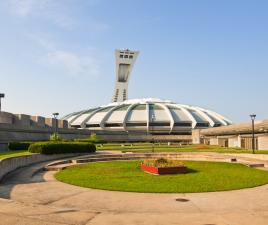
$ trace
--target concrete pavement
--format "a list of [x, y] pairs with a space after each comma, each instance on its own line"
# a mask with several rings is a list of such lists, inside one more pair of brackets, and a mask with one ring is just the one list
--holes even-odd
[[[144, 224], [162, 225], [166, 224], [191, 225], [268, 225], [268, 185], [247, 189], [223, 192], [182, 194], [156, 194], [107, 191], [90, 189], [78, 187], [62, 183], [55, 180], [53, 175], [54, 171], [44, 172], [37, 171], [45, 164], [41, 163], [28, 167], [22, 168], [10, 174], [6, 178], [0, 185], [0, 225], [32, 225], [72, 224], [85, 225], [99, 225], [114, 224], [119, 225], [123, 224], [138, 225]], [[182, 198], [188, 200], [184, 202], [176, 201], [177, 198]], [[265, 156], [262, 160], [266, 160]]]

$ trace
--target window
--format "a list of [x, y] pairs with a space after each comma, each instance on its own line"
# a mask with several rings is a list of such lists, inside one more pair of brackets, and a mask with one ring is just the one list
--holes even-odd
[[123, 55], [120, 54], [120, 58], [123, 58]]
[[132, 110], [146, 110], [146, 105], [144, 104], [139, 104], [141, 105], [134, 106]]
[[202, 123], [204, 122], [197, 122], [196, 127], [209, 127], [209, 123], [204, 123], [206, 122]]
[[191, 127], [192, 123], [191, 125], [191, 122], [175, 122], [174, 125], [176, 127]]
[[132, 59], [133, 57], [133, 55], [130, 55], [129, 58]]
[[150, 104], [149, 107], [150, 110], [164, 110], [161, 106], [153, 104]]
[[124, 55], [124, 58], [128, 58], [128, 55]]
[[76, 128], [81, 128], [81, 126], [79, 125], [71, 125], [71, 127]]
[[86, 126], [87, 128], [92, 127], [100, 127], [100, 125], [98, 124], [86, 124]]
[[122, 124], [118, 123], [107, 123], [106, 122], [105, 127], [122, 127]]
[[146, 128], [147, 124], [148, 123], [137, 122], [133, 123], [135, 122], [131, 123], [126, 123], [126, 126], [130, 127], [137, 126], [145, 126]]
[[168, 122], [151, 122], [150, 121], [149, 126], [170, 126], [170, 123]]

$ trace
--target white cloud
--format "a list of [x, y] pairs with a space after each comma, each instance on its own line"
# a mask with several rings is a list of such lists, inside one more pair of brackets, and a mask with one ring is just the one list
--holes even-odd
[[49, 64], [73, 76], [82, 75], [95, 76], [99, 75], [99, 64], [95, 57], [94, 56], [86, 55], [87, 56], [77, 54], [73, 52], [68, 51], [64, 51], [56, 50], [55, 51], [49, 52], [46, 57], [45, 61]]
[[9, 9], [12, 14], [25, 18], [31, 16], [37, 17], [41, 17], [47, 20], [51, 21], [55, 24], [63, 28], [66, 28], [71, 29], [74, 25], [75, 23], [73, 19], [69, 14], [68, 16], [68, 10], [66, 10], [68, 5], [68, 0], [63, 1], [61, 0], [9, 0]]
[[42, 37], [45, 35], [38, 36], [40, 35], [34, 35], [29, 33], [25, 35], [40, 46], [41, 55], [36, 56], [37, 62], [42, 64], [48, 66], [54, 70], [58, 70], [64, 75], [79, 76], [77, 75], [98, 76], [100, 73], [100, 61], [98, 58], [97, 49], [93, 47], [87, 47], [83, 53], [76, 51], [71, 51], [67, 49], [60, 50], [56, 43], [47, 35], [46, 37]]
[[[107, 24], [100, 21], [97, 21], [92, 18], [85, 21], [79, 22], [79, 16], [73, 9], [79, 5], [79, 2], [84, 0], [7, 0], [8, 4], [8, 11], [12, 14], [19, 17], [24, 18], [32, 17], [31, 18], [44, 20], [56, 25], [57, 26], [68, 30], [72, 30], [78, 27], [90, 30], [92, 32], [102, 32], [107, 30], [110, 28]], [[93, 9], [94, 5], [98, 4], [99, 0], [87, 0], [88, 6], [88, 10]]]
[[17, 15], [25, 17], [30, 15], [34, 13], [47, 7], [51, 2], [51, 0], [9, 0], [9, 4], [11, 12]]

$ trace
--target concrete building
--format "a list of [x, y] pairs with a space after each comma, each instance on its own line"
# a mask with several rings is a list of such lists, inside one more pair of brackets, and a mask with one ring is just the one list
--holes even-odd
[[231, 121], [219, 114], [209, 110], [194, 106], [178, 104], [168, 101], [157, 99], [134, 99], [121, 102], [111, 103], [107, 105], [70, 114], [62, 119], [67, 120], [72, 128], [86, 128], [95, 132], [101, 131], [112, 132], [126, 132], [164, 134], [184, 134], [191, 135], [192, 129], [214, 127], [231, 124]]
[[[252, 125], [249, 121], [249, 123], [245, 123], [237, 124], [221, 127], [212, 128], [204, 129], [197, 129], [193, 131], [192, 139], [194, 144], [205, 143], [203, 144], [218, 145], [224, 147], [235, 147], [245, 149], [252, 149]], [[255, 121], [255, 145], [257, 150], [268, 150], [268, 120], [264, 120], [260, 121]]]
[[232, 122], [223, 116], [213, 111], [194, 106], [178, 104], [170, 101], [150, 98], [152, 99], [135, 99], [112, 103], [102, 106], [73, 113], [72, 113], [62, 118], [68, 121], [70, 127], [81, 129], [86, 129], [109, 141], [166, 141], [192, 143], [192, 131], [197, 129], [224, 126], [231, 124]]
[[115, 140], [122, 141], [134, 140], [138, 141], [159, 140], [184, 141], [191, 142], [192, 129], [215, 127], [228, 125], [232, 123], [229, 119], [213, 111], [194, 106], [179, 104], [169, 101], [165, 101], [153, 98], [128, 100], [128, 84], [131, 72], [139, 52], [126, 49], [128, 50], [115, 50], [116, 60], [116, 80], [115, 91], [113, 99], [113, 103], [72, 113], [62, 118], [68, 120], [70, 127], [81, 129], [87, 129], [98, 134], [111, 141]]

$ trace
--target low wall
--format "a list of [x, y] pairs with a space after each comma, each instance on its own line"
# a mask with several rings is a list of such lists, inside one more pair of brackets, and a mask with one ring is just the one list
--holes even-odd
[[0, 160], [0, 180], [8, 173], [13, 171], [18, 168], [30, 165], [36, 163], [59, 159], [82, 155], [84, 154], [66, 154], [50, 155], [32, 154], [34, 155], [30, 155], [22, 156], [12, 157]]
[[[34, 141], [45, 140], [49, 140], [50, 135], [54, 132], [54, 129], [49, 127], [45, 127], [43, 128], [39, 127], [35, 127], [17, 126], [6, 124], [1, 124], [0, 122], [0, 143], [7, 143], [17, 141]], [[90, 131], [86, 130], [78, 129], [68, 129], [60, 128], [59, 127], [58, 132], [62, 138], [66, 139], [85, 138], [89, 137], [90, 135]]]
[[[57, 130], [61, 137], [65, 139], [86, 138], [90, 136], [90, 131], [85, 129], [73, 129], [68, 127], [68, 121], [64, 120], [57, 120], [53, 118], [46, 118], [39, 116], [33, 116], [22, 114], [14, 114], [6, 112], [0, 111], [0, 143], [7, 143], [17, 141], [32, 141], [49, 140], [50, 135], [56, 131], [56, 127], [58, 128]], [[58, 125], [56, 125], [58, 121]]]

